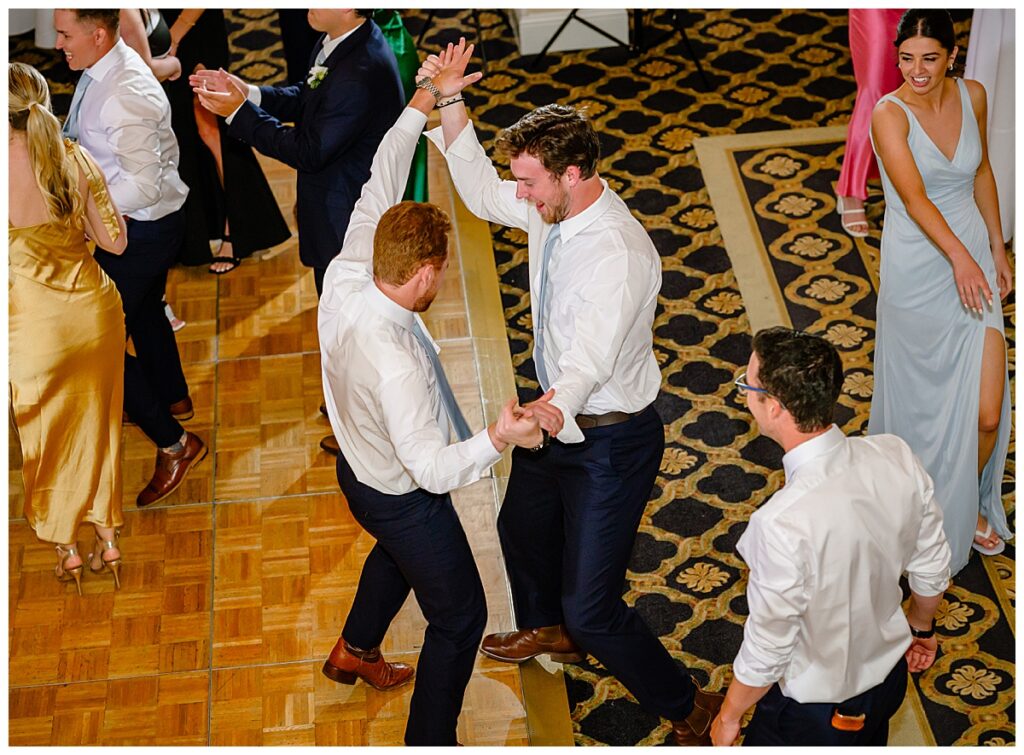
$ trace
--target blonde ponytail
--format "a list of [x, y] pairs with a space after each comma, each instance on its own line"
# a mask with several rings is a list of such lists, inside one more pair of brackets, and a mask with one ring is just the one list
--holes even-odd
[[50, 110], [50, 99], [46, 81], [36, 69], [23, 63], [11, 63], [9, 67], [9, 123], [11, 128], [26, 131], [30, 163], [52, 220], [71, 225], [82, 225], [82, 198], [78, 189], [78, 173], [73, 161], [66, 151], [59, 121]]

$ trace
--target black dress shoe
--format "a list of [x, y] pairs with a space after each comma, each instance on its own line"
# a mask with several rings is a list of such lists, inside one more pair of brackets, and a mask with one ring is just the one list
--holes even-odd
[[332, 433], [323, 437], [319, 444], [321, 449], [330, 454], [336, 456], [340, 454], [340, 448], [336, 439]]

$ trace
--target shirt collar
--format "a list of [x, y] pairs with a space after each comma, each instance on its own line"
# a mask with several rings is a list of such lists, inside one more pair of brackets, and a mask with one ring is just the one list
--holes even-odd
[[129, 49], [123, 39], [119, 38], [116, 44], [105, 54], [91, 66], [83, 70], [94, 80], [97, 81], [102, 81], [106, 74], [112, 70], [118, 61], [124, 57], [125, 51]]
[[604, 213], [612, 200], [612, 193], [604, 179], [599, 179], [604, 190], [594, 203], [578, 214], [559, 223], [561, 239], [564, 243], [586, 228]]
[[330, 56], [338, 46], [343, 41], [360, 28], [366, 22], [365, 18], [362, 23], [351, 29], [335, 39], [330, 39], [326, 34], [323, 43], [323, 48], [325, 55], [325, 60], [330, 57]]
[[379, 289], [371, 277], [363, 288], [368, 304], [372, 309], [385, 318], [410, 331], [413, 329], [414, 313], [406, 309], [389, 298]]
[[833, 423], [826, 432], [802, 443], [792, 449], [783, 456], [783, 463], [786, 480], [790, 480], [800, 466], [815, 458], [829, 453], [845, 439], [845, 434]]

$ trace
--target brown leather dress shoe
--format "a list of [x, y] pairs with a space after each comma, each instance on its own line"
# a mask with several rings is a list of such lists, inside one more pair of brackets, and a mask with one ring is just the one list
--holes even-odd
[[181, 485], [191, 468], [200, 462], [207, 454], [207, 449], [201, 438], [188, 431], [182, 450], [177, 452], [165, 452], [158, 449], [153, 477], [148, 484], [137, 496], [136, 503], [137, 507], [143, 507], [159, 501], [167, 497]]
[[415, 677], [415, 669], [407, 664], [386, 662], [381, 655], [379, 646], [370, 650], [361, 650], [350, 645], [340, 636], [322, 668], [322, 673], [330, 679], [338, 683], [352, 685], [359, 677], [376, 689], [384, 691], [405, 685]]
[[183, 399], [169, 405], [169, 410], [176, 420], [181, 421], [192, 419], [194, 415], [194, 410], [192, 401], [189, 395]]
[[336, 456], [340, 454], [340, 448], [334, 434], [329, 434], [322, 438], [319, 445], [321, 449], [330, 454]]
[[551, 626], [488, 635], [483, 639], [480, 649], [481, 653], [496, 660], [512, 663], [522, 663], [539, 655], [548, 654], [553, 661], [565, 663], [576, 663], [584, 660], [587, 656], [575, 643], [566, 631], [564, 625]]
[[711, 746], [711, 725], [724, 701], [724, 694], [704, 692], [691, 676], [691, 680], [696, 688], [693, 710], [684, 720], [672, 722], [674, 739], [676, 746]]
[[322, 415], [326, 417], [328, 416], [327, 408], [325, 403], [321, 403], [320, 407], [319, 405], [319, 410]]

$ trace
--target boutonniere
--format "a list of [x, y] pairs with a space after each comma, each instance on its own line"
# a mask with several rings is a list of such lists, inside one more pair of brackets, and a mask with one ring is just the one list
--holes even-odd
[[307, 80], [307, 84], [311, 89], [315, 89], [322, 83], [328, 72], [328, 68], [320, 65], [314, 65], [309, 72]]

